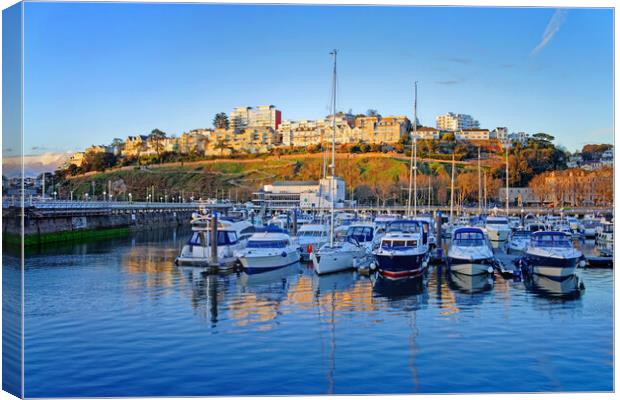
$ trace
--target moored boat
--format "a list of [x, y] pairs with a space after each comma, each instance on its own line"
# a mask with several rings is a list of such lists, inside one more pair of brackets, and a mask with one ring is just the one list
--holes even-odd
[[421, 223], [417, 221], [407, 220], [393, 221], [388, 225], [386, 234], [382, 238], [379, 247], [374, 251], [376, 262], [376, 266], [379, 273], [388, 278], [400, 278], [418, 275], [422, 274], [426, 270], [430, 254], [428, 243], [424, 243], [423, 228]]
[[447, 263], [450, 271], [468, 275], [473, 275], [486, 274], [492, 272], [495, 261], [492, 249], [485, 237], [483, 230], [477, 227], [463, 227], [455, 229], [453, 234], [447, 256]]
[[527, 248], [529, 244], [531, 236], [531, 232], [529, 230], [521, 229], [515, 231], [511, 233], [506, 249], [507, 253], [516, 252], [520, 253], [524, 252]]
[[310, 255], [313, 251], [317, 251], [322, 246], [329, 241], [329, 227], [324, 224], [304, 224], [299, 229], [297, 233], [297, 238], [299, 246], [300, 246], [301, 258], [305, 261], [310, 259]]
[[237, 253], [238, 258], [246, 273], [254, 273], [282, 268], [300, 261], [299, 246], [291, 238], [288, 234], [281, 232], [260, 232], [252, 235], [248, 241], [246, 248]]
[[523, 260], [526, 267], [530, 269], [535, 274], [543, 275], [553, 279], [565, 279], [574, 274], [578, 263], [582, 257], [582, 253], [573, 247], [571, 240], [571, 236], [565, 233], [556, 231], [539, 231], [532, 234], [530, 244], [526, 250]]
[[490, 240], [495, 241], [506, 241], [511, 231], [508, 218], [500, 216], [488, 216], [485, 224], [486, 231]]

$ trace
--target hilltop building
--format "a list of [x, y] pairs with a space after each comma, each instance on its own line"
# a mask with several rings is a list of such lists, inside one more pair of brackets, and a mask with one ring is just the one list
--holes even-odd
[[479, 122], [470, 115], [464, 114], [457, 114], [450, 112], [436, 117], [436, 127], [442, 130], [455, 131], [463, 129], [468, 129], [479, 128]]
[[276, 107], [272, 105], [263, 105], [255, 108], [244, 106], [246, 107], [237, 107], [231, 112], [229, 117], [230, 129], [236, 132], [248, 127], [256, 128], [263, 127], [269, 127], [276, 131], [281, 123], [281, 111], [276, 109]]

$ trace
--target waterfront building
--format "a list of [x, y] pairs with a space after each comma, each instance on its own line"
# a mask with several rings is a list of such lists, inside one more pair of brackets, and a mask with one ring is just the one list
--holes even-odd
[[236, 132], [248, 127], [269, 127], [276, 131], [281, 123], [281, 111], [272, 105], [263, 105], [255, 108], [249, 107], [237, 107], [231, 112], [229, 117], [230, 129]]
[[341, 177], [329, 177], [316, 181], [277, 181], [271, 184], [264, 185], [262, 189], [252, 194], [252, 202], [258, 206], [266, 206], [267, 208], [286, 209], [296, 208], [309, 209], [315, 209], [320, 207], [326, 209], [331, 208], [331, 199], [334, 198], [337, 207], [343, 207], [345, 200], [345, 184]]
[[[536, 205], [540, 204], [540, 200], [533, 190], [533, 189], [526, 187], [509, 187], [508, 190], [509, 201], [511, 204], [515, 204], [521, 207]], [[498, 198], [500, 202], [504, 202], [506, 198], [506, 187], [500, 187], [498, 194]]]
[[251, 128], [246, 128], [237, 133], [232, 136], [232, 148], [235, 150], [250, 153], [266, 153], [282, 143], [282, 135], [270, 127], [253, 127]]
[[509, 135], [511, 142], [517, 142], [523, 145], [527, 145], [529, 138], [529, 134], [526, 133], [521, 131], [522, 132], [514, 132]]
[[463, 129], [468, 129], [479, 128], [479, 122], [470, 115], [464, 114], [456, 114], [451, 112], [445, 113], [447, 114], [440, 115], [436, 117], [436, 127], [441, 130], [456, 131]]
[[387, 117], [382, 117], [376, 127], [377, 132], [372, 143], [397, 143], [400, 139], [408, 134], [412, 127], [409, 119], [405, 116], [389, 116]]
[[110, 146], [100, 145], [92, 145], [85, 150], [85, 153], [89, 154], [106, 153], [113, 153], [114, 149]]
[[509, 133], [508, 132], [508, 128], [506, 127], [496, 127], [490, 134], [491, 138], [493, 138], [497, 139], [502, 142], [505, 142], [508, 138]]

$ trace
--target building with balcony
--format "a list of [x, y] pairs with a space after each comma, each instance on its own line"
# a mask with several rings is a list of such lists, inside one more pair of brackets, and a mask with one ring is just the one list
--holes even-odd
[[465, 114], [457, 114], [450, 112], [436, 117], [436, 128], [441, 130], [456, 131], [463, 129], [479, 128], [479, 122], [469, 115]]
[[490, 133], [488, 129], [470, 128], [468, 129], [461, 129], [455, 132], [455, 138], [458, 140], [469, 140], [467, 141], [476, 140], [490, 140]]
[[422, 126], [417, 128], [416, 135], [417, 133], [417, 138], [423, 140], [437, 140], [441, 139], [441, 133], [443, 132], [438, 129], [430, 127], [426, 127]]
[[253, 108], [251, 107], [237, 107], [231, 112], [229, 117], [230, 129], [236, 132], [248, 127], [269, 127], [276, 131], [279, 127], [281, 122], [281, 111], [276, 109], [276, 107], [272, 105], [264, 105]]

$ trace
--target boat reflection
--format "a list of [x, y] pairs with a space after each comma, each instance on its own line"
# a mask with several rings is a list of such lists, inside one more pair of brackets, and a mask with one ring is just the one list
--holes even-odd
[[311, 275], [313, 292], [318, 295], [335, 291], [341, 292], [346, 291], [355, 285], [356, 277], [356, 273], [349, 271], [341, 272], [323, 275], [315, 274]]
[[481, 293], [489, 291], [494, 287], [494, 280], [492, 276], [487, 274], [477, 275], [467, 275], [456, 272], [449, 272], [447, 275], [447, 280], [451, 289], [462, 293], [473, 294]]
[[282, 268], [263, 272], [253, 273], [241, 272], [239, 276], [239, 281], [240, 287], [246, 289], [259, 288], [263, 286], [271, 288], [275, 284], [286, 284], [287, 278], [300, 272], [300, 264], [298, 263]]
[[562, 280], [556, 280], [537, 274], [533, 274], [524, 278], [524, 282], [527, 289], [539, 296], [548, 298], [557, 299], [570, 300], [579, 298], [586, 287], [578, 276], [579, 275], [574, 274]]
[[388, 304], [392, 307], [411, 310], [420, 308], [428, 303], [428, 293], [426, 275], [399, 279], [387, 279], [378, 274], [374, 274], [371, 278], [373, 282], [373, 291], [376, 298], [383, 298], [387, 300]]

